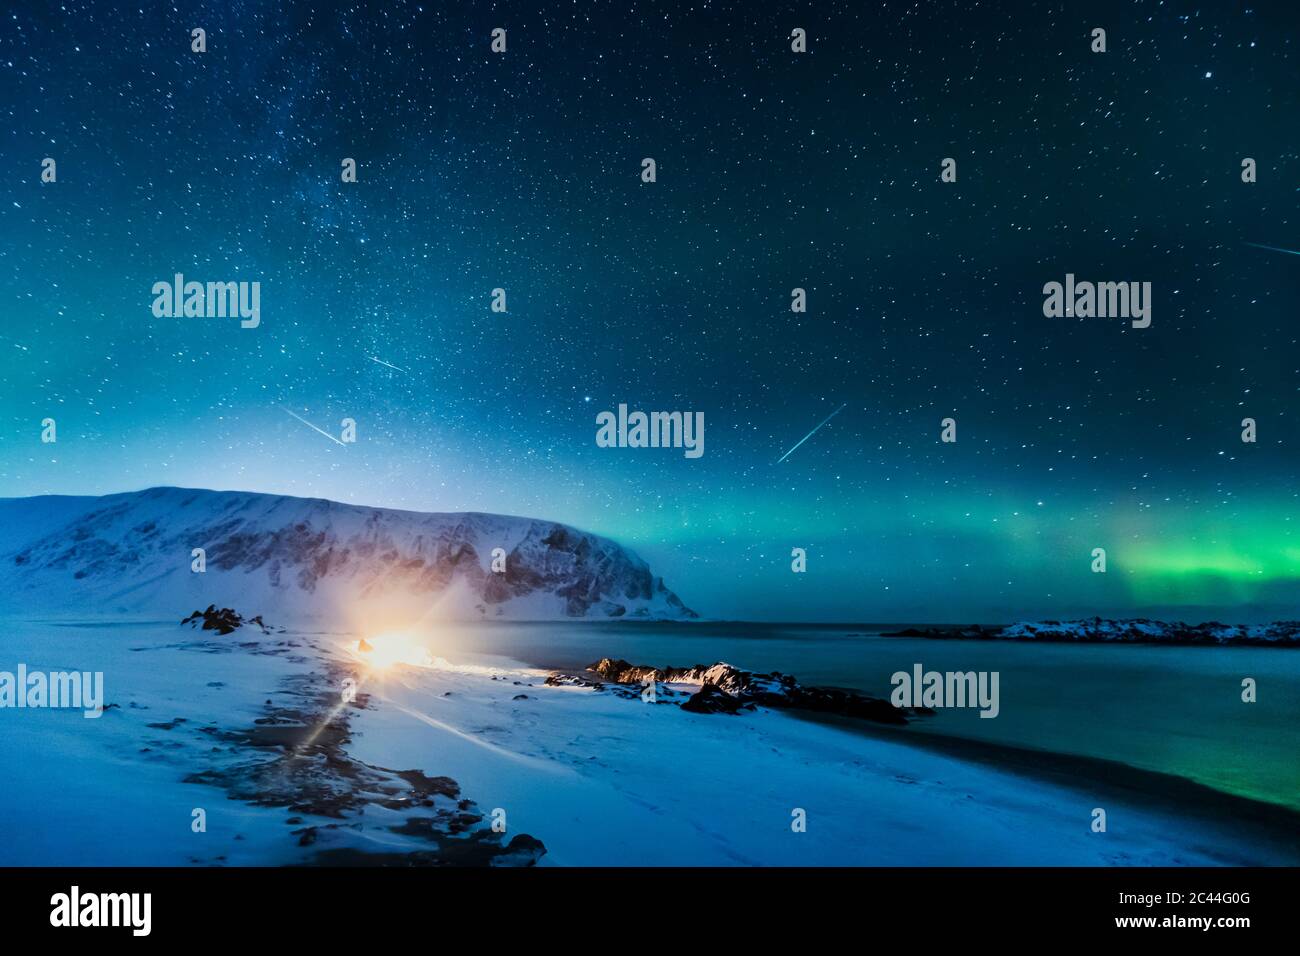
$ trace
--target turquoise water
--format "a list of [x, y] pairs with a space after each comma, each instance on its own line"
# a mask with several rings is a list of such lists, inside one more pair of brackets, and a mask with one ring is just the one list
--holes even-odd
[[[920, 663], [928, 670], [999, 671], [1001, 714], [982, 720], [976, 710], [947, 710], [905, 729], [904, 733], [931, 733], [1113, 760], [1144, 769], [1176, 774], [1226, 792], [1300, 809], [1300, 651], [1252, 647], [1166, 647], [1151, 645], [1030, 645], [1007, 641], [951, 641], [879, 637], [879, 631], [898, 627], [740, 624], [660, 624], [626, 623], [493, 624], [442, 631], [435, 639], [452, 658], [458, 650], [507, 656], [543, 667], [578, 669], [603, 656], [621, 657], [638, 664], [685, 665], [723, 660], [751, 670], [793, 673], [805, 684], [845, 686], [878, 696], [888, 696], [891, 674]], [[1247, 676], [1257, 681], [1258, 703], [1241, 701], [1241, 681]]]

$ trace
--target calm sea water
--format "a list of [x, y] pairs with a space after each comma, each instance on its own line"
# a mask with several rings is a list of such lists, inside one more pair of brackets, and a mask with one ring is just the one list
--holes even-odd
[[[449, 657], [459, 650], [505, 656], [543, 667], [578, 670], [603, 656], [621, 657], [633, 663], [676, 666], [724, 661], [755, 671], [777, 670], [796, 675], [804, 684], [841, 686], [887, 697], [892, 673], [922, 664], [927, 670], [999, 671], [1001, 711], [996, 719], [980, 719], [976, 710], [947, 710], [904, 731], [939, 734], [1119, 761], [1139, 768], [1175, 774], [1224, 791], [1300, 809], [1300, 650], [1107, 645], [1029, 645], [1012, 642], [943, 641], [879, 636], [886, 627], [723, 623], [688, 624], [620, 623], [489, 624], [441, 633]], [[1241, 680], [1247, 676], [1257, 680], [1258, 703], [1241, 702]]]

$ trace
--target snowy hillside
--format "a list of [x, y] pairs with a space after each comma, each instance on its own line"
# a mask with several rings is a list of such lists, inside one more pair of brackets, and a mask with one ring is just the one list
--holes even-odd
[[1117, 620], [1095, 618], [1071, 621], [1020, 622], [1003, 629], [999, 636], [1008, 639], [1050, 642], [1101, 642], [1191, 644], [1258, 644], [1274, 646], [1300, 646], [1300, 621], [1286, 621], [1249, 625], [1208, 622], [1193, 625], [1182, 622], [1153, 621], [1148, 619]]
[[[549, 521], [475, 513], [441, 514], [398, 511], [275, 495], [172, 488], [157, 488], [96, 498], [42, 497], [0, 500], [0, 612], [37, 616], [64, 613], [145, 613], [179, 617], [213, 603], [276, 622], [312, 618], [346, 627], [405, 624], [428, 615], [453, 619], [655, 618], [682, 619], [695, 617], [638, 556], [610, 540]], [[205, 551], [206, 570], [192, 571], [192, 549]], [[504, 551], [505, 572], [493, 572], [493, 551]]]
[[1025, 621], [1006, 626], [985, 626], [981, 625], [908, 628], [883, 635], [889, 637], [921, 637], [935, 639], [989, 640], [1013, 640], [1044, 643], [1108, 643], [1190, 645], [1226, 644], [1283, 647], [1300, 647], [1300, 620], [1278, 621], [1266, 624], [1227, 624], [1211, 621], [1193, 625], [1179, 621], [1158, 621], [1142, 618], [1116, 620], [1096, 617], [1069, 621]]

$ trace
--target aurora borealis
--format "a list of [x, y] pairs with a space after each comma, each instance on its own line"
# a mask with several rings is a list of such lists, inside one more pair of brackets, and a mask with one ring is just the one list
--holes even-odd
[[[1294, 617], [1300, 597], [1298, 261], [1260, 247], [1300, 248], [1297, 12], [1283, 3], [1224, 8], [1167, 3], [870, 5], [838, 1], [821, 4], [566, 4], [547, 14], [518, 5], [208, 3], [161, 8], [105, 2], [13, 9], [0, 28], [6, 200], [0, 204], [0, 495], [100, 494], [164, 484], [283, 493], [418, 510], [502, 512], [556, 519], [615, 538], [640, 552], [687, 604], [712, 617], [812, 621], [981, 621], [1102, 614], [1257, 620]], [[598, 447], [596, 415], [620, 406], [702, 412], [709, 440], [696, 460], [670, 449]], [[1042, 287], [1067, 275], [1151, 282], [1151, 322], [1044, 317]], [[153, 315], [151, 287], [179, 273], [201, 280], [260, 282], [261, 321]], [[357, 422], [355, 445], [325, 438], [347, 417]], [[790, 28], [807, 29], [808, 53], [791, 53]], [[58, 444], [39, 441], [45, 417], [58, 420]], [[808, 572], [791, 573], [793, 547], [808, 549]], [[1092, 28], [1107, 29], [1108, 52], [1089, 51]], [[807, 289], [807, 313], [791, 312], [791, 289]], [[494, 27], [508, 29], [507, 52], [489, 50]], [[191, 28], [206, 28], [207, 52], [191, 52]], [[940, 181], [942, 158], [956, 157], [957, 182]], [[1242, 157], [1258, 161], [1258, 181], [1241, 181]], [[339, 180], [343, 158], [357, 159], [357, 182]], [[57, 159], [57, 182], [41, 182], [43, 158]], [[1089, 570], [1096, 547], [1107, 549], [1107, 573]], [[956, 419], [956, 443], [939, 441], [945, 417]], [[1240, 441], [1244, 418], [1258, 422], [1258, 441]], [[642, 158], [656, 159], [657, 181], [641, 181]], [[495, 288], [509, 293], [506, 313], [490, 309]]]

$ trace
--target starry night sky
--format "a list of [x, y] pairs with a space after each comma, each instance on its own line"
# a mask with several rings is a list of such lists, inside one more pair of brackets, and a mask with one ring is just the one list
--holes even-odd
[[[1299, 256], [1247, 244], [1300, 249], [1300, 10], [1292, 3], [663, 3], [447, 4], [128, 4], [97, 2], [13, 6], [0, 24], [0, 171], [0, 495], [100, 494], [166, 484], [284, 493], [419, 510], [479, 510], [552, 518], [612, 537], [636, 549], [689, 605], [709, 616], [794, 620], [974, 620], [1131, 613], [1248, 620], [1296, 617], [1300, 599]], [[704, 411], [706, 454], [595, 447], [595, 414], [623, 402], [635, 409]], [[260, 281], [262, 327], [241, 330], [237, 319], [153, 317], [151, 286], [177, 272], [201, 281]], [[1152, 322], [1044, 317], [1042, 286], [1066, 276], [1153, 283]], [[357, 420], [358, 444], [340, 447], [285, 412], [337, 434], [344, 416]], [[838, 406], [848, 406], [782, 463], [776, 460]], [[57, 419], [58, 444], [40, 444], [40, 419]], [[1092, 548], [1108, 549], [1108, 574], [1090, 573]], [[958, 443], [940, 443], [940, 419], [957, 419]], [[808, 30], [809, 53], [790, 52], [792, 28]], [[492, 288], [507, 289], [508, 314], [489, 311]], [[808, 289], [808, 313], [790, 312], [793, 287]], [[808, 549], [808, 573], [790, 572], [794, 546]], [[342, 158], [358, 160], [358, 183], [340, 182]], [[190, 28], [207, 30], [207, 53], [190, 52]], [[492, 28], [507, 28], [507, 53], [490, 52]], [[940, 182], [942, 158], [958, 160], [958, 182]], [[1258, 420], [1258, 443], [1239, 440], [1245, 416]], [[1107, 53], [1090, 52], [1092, 28], [1107, 29]], [[641, 183], [642, 158], [657, 160], [658, 183]], [[40, 183], [45, 156], [58, 161], [58, 182]], [[1240, 181], [1246, 156], [1258, 160], [1258, 183]]]

